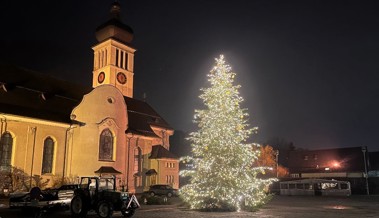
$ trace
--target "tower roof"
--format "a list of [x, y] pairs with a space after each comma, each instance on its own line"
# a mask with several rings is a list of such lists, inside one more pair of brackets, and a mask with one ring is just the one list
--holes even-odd
[[115, 39], [124, 43], [130, 44], [133, 38], [133, 32], [132, 28], [125, 24], [120, 20], [120, 15], [121, 9], [120, 5], [116, 0], [111, 6], [110, 12], [111, 18], [106, 22], [102, 24], [98, 27], [96, 29], [96, 37], [99, 42], [101, 42], [110, 38]]

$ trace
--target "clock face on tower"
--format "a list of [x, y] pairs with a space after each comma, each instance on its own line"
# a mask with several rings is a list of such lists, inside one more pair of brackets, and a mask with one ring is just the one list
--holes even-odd
[[116, 77], [117, 77], [117, 81], [121, 84], [125, 84], [127, 81], [126, 75], [124, 73], [120, 72], [119, 72]]
[[98, 83], [103, 83], [103, 82], [105, 78], [105, 74], [106, 73], [102, 72], [100, 74], [99, 72], [98, 79]]

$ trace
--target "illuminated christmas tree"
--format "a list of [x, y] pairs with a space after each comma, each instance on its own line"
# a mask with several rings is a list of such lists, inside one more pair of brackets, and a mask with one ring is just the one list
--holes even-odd
[[211, 84], [209, 88], [201, 89], [202, 93], [199, 97], [203, 100], [205, 108], [201, 110], [195, 110], [194, 122], [198, 124], [199, 129], [195, 132], [191, 133], [189, 138], [192, 148], [192, 156], [183, 159], [184, 162], [189, 162], [193, 164], [193, 169], [181, 171], [181, 176], [190, 176], [190, 184], [183, 186], [180, 192], [183, 199], [189, 204], [192, 209], [227, 210], [253, 209], [262, 204], [267, 200], [267, 195], [265, 191], [274, 179], [264, 179], [258, 178], [268, 167], [254, 167], [253, 164], [259, 155], [259, 145], [254, 143], [248, 143], [247, 141], [252, 134], [257, 131], [257, 128], [249, 128], [247, 123], [248, 119], [248, 114], [246, 109], [241, 109], [240, 105], [244, 100], [239, 94], [240, 85], [233, 85], [235, 74], [225, 62], [224, 58], [221, 54], [220, 59], [216, 59], [216, 66], [212, 69], [208, 75], [208, 80]]

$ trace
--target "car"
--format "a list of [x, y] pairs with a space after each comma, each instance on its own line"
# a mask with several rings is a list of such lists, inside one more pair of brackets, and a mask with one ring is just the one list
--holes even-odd
[[166, 197], [178, 196], [178, 190], [173, 188], [169, 185], [165, 184], [158, 184], [150, 186], [150, 187], [148, 192], [150, 196], [161, 195], [168, 196]]

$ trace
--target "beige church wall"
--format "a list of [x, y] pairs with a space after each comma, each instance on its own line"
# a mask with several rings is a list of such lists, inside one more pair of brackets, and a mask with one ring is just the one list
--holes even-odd
[[59, 123], [24, 117], [19, 117], [11, 115], [2, 115], [6, 117], [6, 128], [2, 128], [2, 132], [9, 131], [13, 138], [12, 156], [11, 165], [22, 170], [29, 175], [41, 175], [42, 173], [42, 166], [44, 142], [47, 137], [51, 137], [54, 142], [54, 153], [52, 173], [42, 175], [44, 177], [42, 178], [51, 180], [56, 177], [62, 176], [63, 172], [63, 166], [65, 151], [64, 153], [66, 138], [66, 131], [69, 127], [69, 124]]
[[[125, 131], [127, 128], [127, 118], [126, 105], [122, 95], [116, 88], [110, 85], [103, 85], [97, 87], [91, 92], [83, 97], [82, 101], [73, 111], [71, 115], [73, 120], [83, 123], [83, 125], [78, 128], [73, 130], [73, 141], [70, 150], [71, 159], [69, 163], [70, 167], [70, 175], [78, 175], [82, 176], [87, 175], [95, 175], [94, 171], [98, 169], [102, 166], [111, 166], [120, 171], [125, 175], [126, 168], [125, 167], [126, 155], [127, 151]], [[113, 161], [99, 161], [99, 141], [101, 132], [108, 127], [112, 133], [114, 145], [113, 150]]]
[[[128, 181], [125, 181], [125, 184], [128, 184], [129, 191], [135, 193], [139, 193], [145, 191], [147, 183], [146, 182], [146, 174], [145, 176], [146, 171], [150, 169], [150, 160], [147, 158], [150, 156], [152, 143], [151, 142], [151, 138], [135, 135], [127, 134], [127, 145], [130, 149], [129, 154], [129, 172]], [[139, 178], [135, 176], [134, 160], [135, 150], [137, 147], [141, 149], [141, 170]], [[134, 186], [137, 185], [137, 187]], [[129, 143], [130, 140], [130, 145]]]

